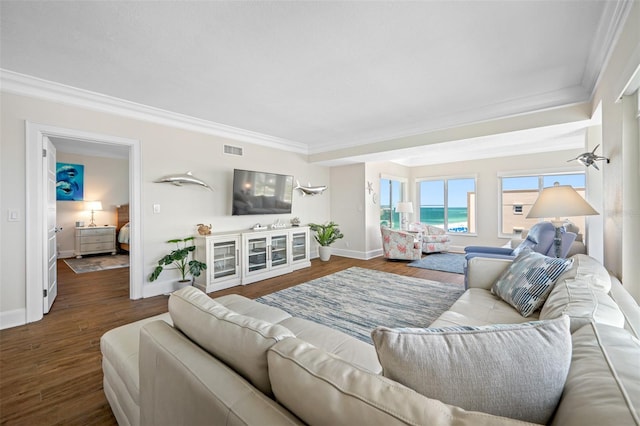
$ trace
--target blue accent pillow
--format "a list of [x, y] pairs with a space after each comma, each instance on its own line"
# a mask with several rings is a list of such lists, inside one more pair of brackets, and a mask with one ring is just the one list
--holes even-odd
[[536, 252], [525, 251], [516, 257], [510, 266], [493, 285], [491, 292], [515, 308], [524, 317], [528, 317], [543, 305], [559, 276], [572, 265], [573, 259], [555, 258], [548, 257]]

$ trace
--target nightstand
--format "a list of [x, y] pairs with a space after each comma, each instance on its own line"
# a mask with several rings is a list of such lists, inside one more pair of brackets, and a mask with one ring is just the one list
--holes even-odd
[[97, 226], [95, 227], [75, 227], [75, 257], [80, 258], [84, 255], [110, 252], [113, 256], [116, 254], [116, 226]]

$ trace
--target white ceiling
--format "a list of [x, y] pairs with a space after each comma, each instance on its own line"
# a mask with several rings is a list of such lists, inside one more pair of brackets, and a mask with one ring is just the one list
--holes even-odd
[[[166, 1], [162, 2], [60, 1], [1, 1], [1, 68], [7, 70], [247, 131], [312, 154], [378, 142], [448, 127], [588, 101], [613, 41], [621, 2], [615, 1], [370, 1]], [[478, 157], [504, 155], [534, 146], [542, 150], [564, 149], [582, 146], [581, 129], [555, 127], [555, 134], [529, 135], [531, 143], [512, 143], [500, 138], [477, 138], [457, 143], [455, 151]], [[408, 165], [423, 164], [424, 148], [381, 156]], [[431, 145], [429, 158], [452, 153], [451, 145]], [[376, 153], [353, 160], [376, 160]]]

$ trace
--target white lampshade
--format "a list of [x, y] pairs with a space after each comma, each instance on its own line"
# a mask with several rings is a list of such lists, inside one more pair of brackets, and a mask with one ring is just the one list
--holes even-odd
[[413, 206], [412, 202], [399, 202], [396, 207], [396, 212], [401, 213], [413, 213]]
[[103, 210], [102, 206], [101, 201], [86, 201], [84, 205], [86, 210], [95, 211], [99, 211]]
[[562, 217], [567, 217], [593, 215], [600, 214], [581, 196], [576, 192], [574, 188], [568, 185], [558, 185], [557, 183], [552, 187], [544, 188], [538, 197], [527, 216], [527, 218], [556, 218], [557, 221]]

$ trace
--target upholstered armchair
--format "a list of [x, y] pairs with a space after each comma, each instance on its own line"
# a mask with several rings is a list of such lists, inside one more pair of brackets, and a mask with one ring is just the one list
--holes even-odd
[[[553, 224], [549, 222], [541, 222], [534, 225], [528, 232], [525, 239], [514, 249], [507, 247], [473, 246], [469, 246], [465, 247], [466, 259], [478, 256], [500, 258], [514, 258], [526, 248], [550, 257], [555, 257], [555, 247], [554, 243], [555, 233], [555, 228]], [[561, 257], [565, 257], [569, 251], [578, 234], [567, 231], [562, 227], [561, 240]]]
[[450, 237], [444, 229], [422, 223], [413, 223], [409, 225], [409, 230], [417, 232], [421, 235], [422, 247], [422, 252], [425, 253], [444, 252], [449, 251], [450, 245]]
[[383, 250], [383, 256], [388, 259], [403, 260], [416, 260], [421, 258], [421, 243], [419, 234], [388, 228], [387, 226], [381, 225], [381, 230]]

